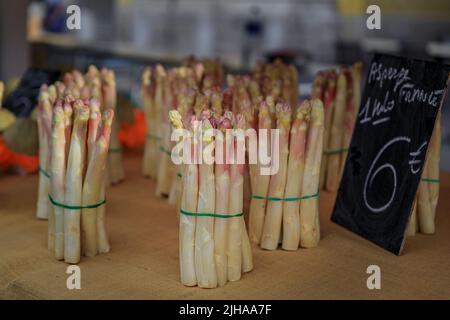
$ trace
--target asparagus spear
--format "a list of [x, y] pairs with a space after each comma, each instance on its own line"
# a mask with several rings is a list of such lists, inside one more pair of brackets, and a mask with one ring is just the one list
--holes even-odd
[[[194, 286], [197, 284], [197, 280], [195, 264], [195, 238], [196, 222], [197, 218], [194, 216], [190, 216], [180, 213], [179, 232], [179, 244], [180, 268], [181, 282], [187, 286]], [[199, 176], [196, 155], [197, 144], [193, 137], [194, 129], [193, 125], [196, 118], [193, 117], [190, 122], [190, 127], [191, 139], [189, 143], [190, 150], [190, 154], [184, 155], [187, 162], [184, 167], [183, 182], [183, 188], [181, 204], [181, 209], [186, 212], [194, 213], [197, 209], [199, 180]]]
[[[234, 156], [233, 162], [230, 166], [230, 188], [228, 209], [231, 214], [235, 214], [242, 213], [243, 207], [243, 197], [244, 171], [245, 167], [244, 164], [237, 163], [238, 158], [237, 157], [239, 150], [245, 150], [245, 137], [243, 131], [242, 132], [238, 132], [233, 140], [232, 145]], [[243, 226], [241, 217], [234, 217], [229, 218], [227, 252], [228, 271], [227, 272], [229, 281], [236, 281], [241, 278], [243, 261], [242, 246], [242, 228]], [[245, 129], [245, 120], [243, 116], [239, 114], [236, 118], [236, 128], [241, 130]]]
[[[222, 135], [216, 135], [216, 150], [215, 179], [215, 199], [216, 197], [215, 213], [221, 215], [225, 215], [229, 214], [229, 202], [228, 196], [230, 192], [230, 167], [226, 160], [226, 150], [230, 150], [231, 142], [232, 142], [231, 137], [226, 135], [226, 130], [232, 128], [232, 120], [227, 112], [225, 116], [220, 119], [219, 125]], [[227, 253], [228, 219], [220, 218], [216, 217], [214, 223], [214, 241], [215, 259], [218, 285], [221, 286], [227, 282], [227, 273], [228, 269], [227, 264]]]
[[[208, 288], [213, 288], [217, 286], [217, 276], [215, 268], [214, 247], [214, 217], [202, 216], [197, 218], [195, 233], [195, 268], [199, 287]], [[214, 168], [213, 164], [209, 164], [204, 160], [199, 166], [199, 187], [197, 209], [197, 213], [210, 213], [215, 211], [215, 185]], [[209, 120], [205, 118], [202, 122], [202, 127], [203, 135], [202, 139], [203, 147], [203, 160], [210, 150], [213, 143], [213, 139], [204, 134], [209, 130], [213, 128]]]
[[[306, 139], [311, 106], [309, 101], [305, 100], [297, 110], [296, 117], [293, 122], [291, 129], [288, 166], [287, 173], [288, 171], [285, 193], [285, 198], [300, 198], [304, 169]], [[299, 245], [300, 233], [299, 200], [295, 201], [285, 201], [283, 204], [283, 235], [282, 248], [285, 250], [297, 250]]]
[[[110, 245], [107, 232], [106, 225], [106, 204], [105, 204], [97, 208], [97, 247], [99, 253], [106, 253], [110, 251]], [[106, 189], [106, 170], [103, 175], [101, 183], [102, 183], [99, 196], [98, 201], [102, 201], [105, 197]], [[102, 118], [103, 128], [108, 128], [112, 127], [108, 124], [111, 120], [108, 118], [114, 116], [109, 113], [105, 111]], [[106, 133], [105, 131], [106, 129], [103, 130], [103, 136], [107, 135], [109, 138], [110, 134], [111, 129], [107, 129]]]
[[[254, 243], [259, 244], [264, 223], [266, 204], [265, 198], [268, 192], [270, 179], [270, 175], [260, 175], [262, 164], [258, 163], [257, 168], [255, 182], [255, 187], [253, 191], [253, 195], [262, 197], [262, 199], [253, 197], [251, 200], [249, 219], [249, 228], [250, 240]], [[266, 150], [270, 153], [270, 131], [272, 127], [271, 119], [267, 103], [263, 101], [259, 106], [259, 129], [267, 130]], [[259, 144], [262, 143], [260, 139]]]
[[[304, 197], [313, 195], [318, 192], [319, 182], [320, 167], [323, 150], [323, 126], [324, 120], [323, 105], [320, 99], [315, 99], [310, 102], [312, 104], [310, 126], [308, 132], [306, 144], [305, 165], [302, 185], [301, 196]], [[300, 205], [300, 243], [302, 247], [308, 248], [317, 246], [320, 239], [320, 227], [319, 222], [318, 197], [312, 197], [310, 198], [301, 200]]]
[[[347, 80], [344, 71], [341, 71], [338, 76], [337, 85], [336, 104], [334, 108], [333, 119], [330, 130], [330, 136], [329, 147], [333, 150], [337, 150], [342, 148], [343, 138], [343, 132], [342, 132], [344, 124], [345, 109], [347, 93]], [[329, 154], [327, 158], [327, 174], [326, 189], [329, 191], [336, 191], [339, 185], [340, 156], [338, 152], [337, 154]]]
[[[291, 120], [291, 109], [289, 105], [285, 103], [279, 103], [276, 105], [277, 115], [277, 127], [279, 130], [279, 152], [273, 149], [272, 156], [279, 156], [279, 171], [271, 176], [270, 180], [268, 198], [283, 198], [285, 189], [287, 174], [287, 164], [289, 152], [289, 135]], [[283, 201], [268, 201], [267, 209], [264, 224], [261, 241], [261, 248], [269, 250], [274, 250], [277, 248], [280, 236], [282, 221], [282, 215]]]
[[[64, 110], [62, 106], [62, 101], [58, 101], [53, 111], [52, 140], [51, 167], [50, 173], [51, 175], [51, 195], [54, 200], [55, 201], [63, 204], [65, 199], [64, 193], [65, 179], [65, 169], [66, 165], [65, 154], [65, 145], [66, 141], [65, 134], [65, 117]], [[64, 209], [58, 206], [54, 206], [54, 246], [53, 244], [55, 258], [61, 261], [64, 257], [64, 238], [63, 229]], [[49, 237], [51, 240], [52, 236], [50, 233]]]
[[[72, 135], [70, 141], [70, 149], [68, 157], [67, 165], [65, 193], [65, 204], [72, 206], [80, 206], [82, 197], [82, 185], [85, 157], [85, 153], [87, 122], [89, 118], [89, 108], [80, 100], [74, 101], [74, 119]], [[78, 263], [80, 259], [80, 219], [81, 209], [66, 209], [64, 211], [64, 260], [68, 263]]]
[[[49, 146], [50, 132], [49, 125], [51, 125], [51, 105], [47, 85], [43, 85], [40, 90], [38, 108], [38, 115], [37, 119], [39, 140], [39, 165], [41, 171], [39, 177], [38, 195], [36, 215], [38, 219], [47, 219], [48, 217], [51, 206], [48, 197], [50, 185], [50, 178], [44, 174], [49, 172], [49, 159], [50, 153]], [[0, 96], [2, 93], [2, 83], [0, 83]], [[0, 98], [0, 105], [1, 103], [1, 96]]]
[[142, 75], [141, 91], [141, 95], [143, 102], [143, 107], [144, 111], [148, 137], [147, 137], [145, 145], [144, 152], [142, 167], [142, 173], [144, 177], [150, 177], [150, 169], [151, 165], [152, 157], [151, 153], [155, 151], [155, 148], [153, 144], [155, 140], [152, 132], [154, 127], [154, 123], [152, 123], [152, 101], [150, 94], [149, 89], [151, 82], [151, 68], [145, 68]]
[[[324, 73], [327, 77], [326, 86], [323, 96], [324, 110], [324, 139], [323, 146], [324, 150], [328, 150], [330, 147], [330, 135], [331, 129], [330, 129], [332, 122], [335, 103], [336, 93], [336, 80], [337, 76], [334, 70]], [[328, 155], [323, 158], [321, 163], [320, 186], [321, 190], [325, 188], [326, 179], [327, 171]]]
[[[120, 127], [119, 118], [116, 116], [113, 121], [110, 145], [110, 151], [108, 154], [108, 176], [112, 184], [116, 184], [124, 179], [124, 171], [122, 161], [122, 156], [121, 145], [119, 139], [119, 135]], [[105, 110], [109, 109], [116, 110], [117, 106], [117, 98], [115, 76], [114, 71], [106, 69], [101, 70], [102, 84], [103, 106]]]

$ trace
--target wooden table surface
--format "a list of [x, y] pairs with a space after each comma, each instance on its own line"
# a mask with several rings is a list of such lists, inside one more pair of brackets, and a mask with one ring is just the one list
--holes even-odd
[[[128, 154], [125, 159], [127, 181], [108, 190], [107, 202], [108, 225], [112, 249], [110, 253], [91, 258], [83, 257], [79, 265], [81, 269], [81, 290], [68, 290], [66, 286], [66, 264], [55, 260], [46, 247], [47, 222], [34, 219], [37, 188], [37, 176], [22, 177], [5, 175], [0, 176], [0, 299], [24, 298], [29, 299], [398, 299], [450, 299], [450, 174], [441, 174], [441, 194], [437, 215], [437, 232], [434, 236], [418, 235], [407, 239], [403, 255], [399, 257], [388, 252], [330, 222], [330, 217], [335, 195], [322, 192], [320, 198], [322, 240], [317, 248], [287, 252], [280, 250], [269, 252], [255, 247], [253, 252], [255, 268], [238, 281], [217, 289], [186, 288], [179, 281], [178, 258], [178, 229], [175, 209], [167, 203], [167, 199], [157, 199], [154, 195], [155, 183], [140, 176], [140, 154]], [[368, 290], [366, 284], [367, 277], [366, 270], [369, 265], [378, 265], [381, 269], [381, 290]]]

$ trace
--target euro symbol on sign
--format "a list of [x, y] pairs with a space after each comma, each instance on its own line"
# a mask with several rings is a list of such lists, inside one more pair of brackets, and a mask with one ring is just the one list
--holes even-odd
[[416, 174], [420, 171], [421, 167], [422, 160], [416, 158], [422, 154], [422, 150], [427, 144], [426, 140], [419, 148], [417, 151], [409, 153], [411, 157], [408, 163], [410, 166], [410, 170], [412, 174]]

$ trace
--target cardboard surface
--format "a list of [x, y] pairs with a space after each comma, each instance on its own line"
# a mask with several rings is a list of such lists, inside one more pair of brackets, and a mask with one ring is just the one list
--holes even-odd
[[[81, 290], [67, 290], [66, 285], [66, 264], [55, 260], [46, 247], [47, 235], [47, 222], [35, 220], [35, 205], [37, 189], [37, 176], [21, 177], [4, 175], [0, 176], [0, 299], [228, 299], [396, 299], [430, 298], [450, 299], [450, 174], [442, 174], [440, 196], [437, 215], [437, 231], [435, 236], [418, 235], [407, 239], [402, 256], [396, 256], [332, 223], [330, 217], [335, 195], [323, 192], [320, 197], [322, 239], [318, 248], [288, 252], [280, 250], [270, 252], [254, 247], [254, 270], [238, 281], [217, 289], [186, 288], [179, 281], [178, 248], [178, 229], [175, 208], [169, 205], [166, 199], [157, 199], [154, 195], [155, 183], [140, 176], [141, 154], [128, 154], [125, 158], [127, 180], [120, 185], [110, 188], [107, 193], [107, 205], [108, 225], [112, 249], [111, 253], [91, 258], [83, 257], [79, 265], [82, 273]], [[381, 290], [368, 290], [366, 286], [367, 275], [366, 270], [372, 263], [381, 267]]]

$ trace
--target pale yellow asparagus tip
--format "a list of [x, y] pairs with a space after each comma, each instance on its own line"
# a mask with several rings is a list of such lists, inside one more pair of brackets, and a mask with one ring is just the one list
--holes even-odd
[[97, 98], [93, 97], [94, 98], [91, 98], [89, 102], [89, 106], [91, 113], [95, 114], [95, 113], [100, 111], [100, 102]]
[[[302, 103], [298, 109], [297, 112], [297, 118], [303, 120], [309, 120], [310, 118], [311, 109], [311, 105], [310, 101], [306, 100], [302, 102]], [[303, 123], [303, 125], [306, 125], [306, 123]]]
[[151, 69], [147, 67], [147, 68], [144, 69], [142, 76], [142, 82], [144, 86], [148, 86], [150, 85], [151, 73]]
[[88, 75], [94, 78], [95, 76], [96, 78], [99, 74], [100, 73], [98, 69], [95, 65], [90, 65], [88, 68]]
[[324, 122], [324, 118], [323, 105], [322, 101], [319, 99], [313, 99], [311, 102], [312, 107], [311, 112], [311, 118], [314, 119], [314, 125], [319, 126], [323, 126]]
[[175, 129], [179, 129], [183, 128], [182, 119], [181, 114], [176, 110], [172, 110], [170, 111], [169, 112], [169, 119]]

